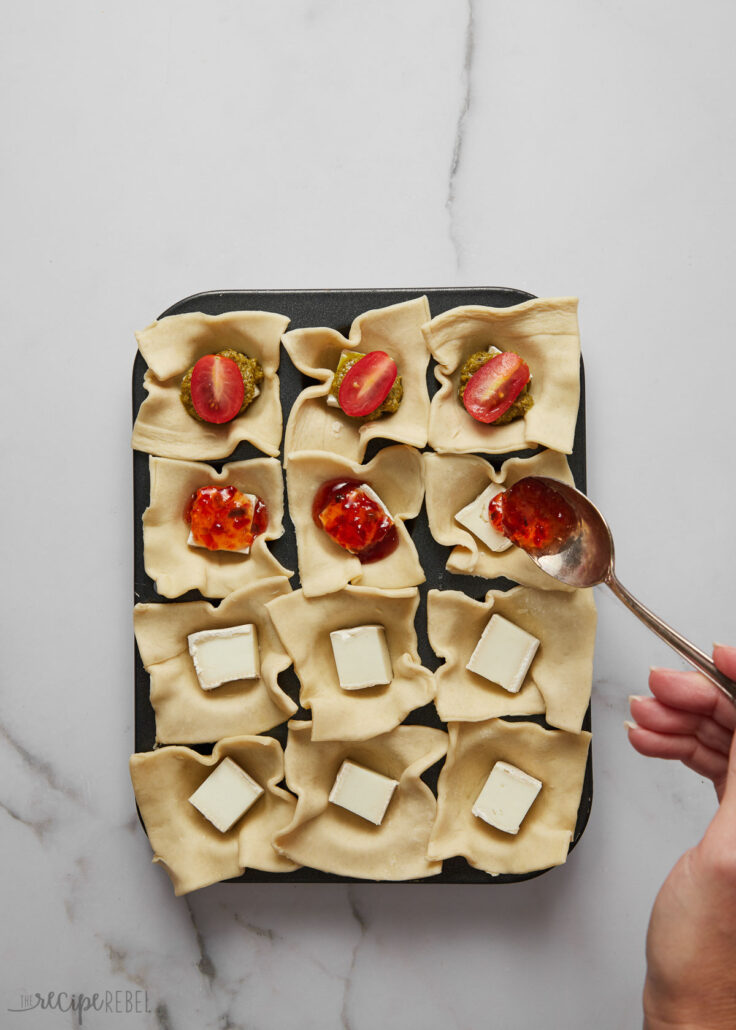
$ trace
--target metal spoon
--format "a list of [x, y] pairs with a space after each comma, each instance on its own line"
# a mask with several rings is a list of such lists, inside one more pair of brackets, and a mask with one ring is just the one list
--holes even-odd
[[712, 682], [736, 704], [736, 683], [718, 670], [709, 656], [677, 632], [642, 604], [619, 582], [614, 573], [614, 545], [610, 528], [599, 511], [583, 493], [557, 480], [546, 477], [526, 477], [535, 479], [558, 492], [574, 509], [580, 519], [580, 531], [569, 539], [565, 547], [556, 554], [528, 554], [543, 571], [560, 581], [575, 587], [590, 587], [603, 583], [651, 630]]

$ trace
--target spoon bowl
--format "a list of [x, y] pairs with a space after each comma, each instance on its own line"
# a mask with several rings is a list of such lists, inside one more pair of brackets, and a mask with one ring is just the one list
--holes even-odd
[[719, 671], [709, 656], [676, 631], [635, 598], [616, 578], [614, 570], [614, 542], [609, 526], [597, 507], [581, 492], [565, 483], [548, 477], [526, 477], [556, 491], [572, 508], [578, 517], [579, 525], [556, 553], [547, 554], [528, 551], [529, 557], [546, 573], [561, 582], [582, 589], [603, 583], [651, 630], [668, 644], [682, 657], [711, 681], [736, 704], [736, 683]]
[[529, 554], [541, 569], [558, 580], [574, 587], [585, 588], [605, 582], [613, 571], [614, 555], [613, 539], [607, 523], [595, 505], [580, 491], [558, 480], [541, 477], [530, 477], [556, 491], [572, 507], [579, 519], [579, 532], [571, 536], [563, 549], [553, 554]]

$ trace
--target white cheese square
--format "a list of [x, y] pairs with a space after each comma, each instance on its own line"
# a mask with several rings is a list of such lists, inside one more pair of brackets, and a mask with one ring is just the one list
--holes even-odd
[[[191, 530], [187, 540], [187, 544], [192, 547], [209, 551], [214, 554], [210, 549], [201, 544], [197, 543], [194, 539]], [[222, 553], [230, 553], [235, 554], [239, 553], [249, 555], [251, 548], [249, 547], [239, 549], [235, 549], [227, 551], [223, 549]], [[257, 503], [258, 499], [256, 495], [248, 494], [243, 495], [251, 502], [253, 512], [255, 512], [255, 507]]]
[[542, 782], [510, 764], [498, 760], [493, 767], [472, 809], [472, 814], [499, 830], [511, 834], [517, 834], [523, 821], [542, 787]]
[[505, 492], [505, 488], [492, 482], [474, 500], [455, 515], [455, 520], [471, 532], [493, 552], [502, 552], [512, 546], [512, 542], [494, 528], [489, 518], [489, 506], [494, 497]]
[[330, 634], [331, 643], [341, 689], [350, 690], [357, 690], [391, 683], [393, 676], [392, 666], [385, 635], [385, 628], [381, 625], [366, 625], [347, 629], [334, 630]]
[[222, 833], [230, 829], [252, 806], [264, 792], [263, 788], [254, 780], [231, 758], [226, 757], [188, 799], [190, 803]]
[[520, 690], [540, 643], [538, 639], [500, 615], [493, 614], [465, 668], [500, 686], [512, 694]]
[[257, 678], [260, 674], [260, 658], [256, 625], [245, 624], [239, 626], [193, 633], [188, 636], [189, 650], [200, 685], [205, 690], [211, 690], [223, 684], [236, 680]]
[[381, 824], [390, 801], [398, 785], [397, 781], [345, 759], [341, 766], [329, 796], [329, 801], [377, 825]]

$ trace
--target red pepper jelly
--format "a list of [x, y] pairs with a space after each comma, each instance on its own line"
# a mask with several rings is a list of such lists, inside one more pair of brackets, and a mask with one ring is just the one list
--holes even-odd
[[265, 532], [268, 525], [268, 511], [266, 506], [259, 498], [242, 493], [233, 486], [218, 487], [208, 486], [197, 490], [190, 499], [184, 513], [185, 520], [190, 526], [193, 539], [197, 545], [212, 550], [244, 551], [252, 546], [255, 537]]
[[366, 490], [366, 485], [359, 480], [342, 478], [329, 481], [322, 485], [315, 496], [312, 513], [315, 524], [344, 549], [355, 555], [365, 564], [377, 561], [392, 553], [398, 545], [398, 534], [394, 522], [381, 505]]
[[575, 534], [579, 526], [579, 516], [561, 494], [551, 486], [533, 477], [526, 477], [514, 484], [510, 489], [495, 496], [489, 504], [489, 520], [495, 529], [525, 551], [536, 555], [555, 554], [562, 550], [571, 536]]

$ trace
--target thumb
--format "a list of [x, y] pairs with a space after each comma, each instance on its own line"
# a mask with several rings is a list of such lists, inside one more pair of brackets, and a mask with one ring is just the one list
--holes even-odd
[[[733, 828], [736, 838], [736, 731], [731, 742], [728, 768], [721, 800], [721, 812]], [[713, 654], [714, 663], [719, 670], [730, 678], [736, 680], [736, 647], [721, 645], [714, 645]]]
[[736, 647], [719, 644], [714, 644], [713, 651], [713, 659], [716, 666], [723, 674], [736, 681]]

